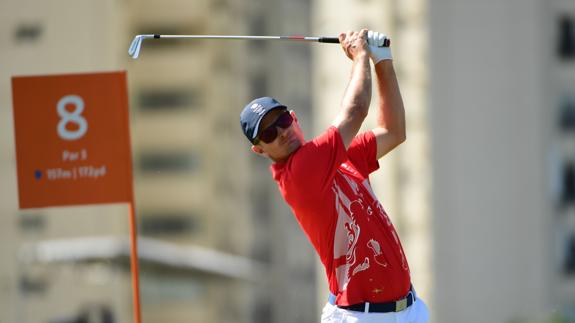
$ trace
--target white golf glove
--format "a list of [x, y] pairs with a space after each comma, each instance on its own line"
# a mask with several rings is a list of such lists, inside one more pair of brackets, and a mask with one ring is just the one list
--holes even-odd
[[383, 60], [392, 60], [392, 56], [390, 47], [383, 47], [384, 42], [387, 38], [383, 33], [376, 32], [369, 30], [367, 35], [367, 39], [368, 45], [370, 52], [370, 56], [375, 66], [379, 62]]

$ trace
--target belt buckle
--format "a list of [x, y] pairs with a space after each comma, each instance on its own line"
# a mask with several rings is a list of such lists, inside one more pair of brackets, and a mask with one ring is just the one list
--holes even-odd
[[404, 299], [397, 301], [396, 300], [395, 307], [395, 312], [399, 312], [402, 311], [407, 308], [407, 298], [404, 298]]

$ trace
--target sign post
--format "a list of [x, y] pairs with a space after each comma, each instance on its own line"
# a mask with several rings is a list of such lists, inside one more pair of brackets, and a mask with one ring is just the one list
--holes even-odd
[[103, 73], [13, 77], [12, 82], [19, 202], [20, 209], [107, 203], [129, 203], [132, 282], [135, 323], [140, 323], [139, 277], [137, 251], [137, 236], [134, 204], [126, 72], [108, 72]]

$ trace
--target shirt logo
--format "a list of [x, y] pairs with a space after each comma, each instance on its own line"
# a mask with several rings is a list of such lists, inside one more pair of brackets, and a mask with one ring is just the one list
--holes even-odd
[[251, 105], [250, 108], [252, 111], [253, 112], [259, 116], [262, 116], [265, 111], [265, 108], [261, 105], [257, 103], [255, 103]]

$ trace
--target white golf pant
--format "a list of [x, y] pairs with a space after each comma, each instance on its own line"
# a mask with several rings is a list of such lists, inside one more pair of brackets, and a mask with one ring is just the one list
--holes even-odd
[[411, 306], [400, 312], [378, 313], [369, 313], [353, 311], [342, 309], [329, 303], [326, 304], [323, 309], [321, 319], [321, 323], [427, 323], [429, 320], [429, 314], [426, 304], [421, 299], [417, 298], [415, 302]]

